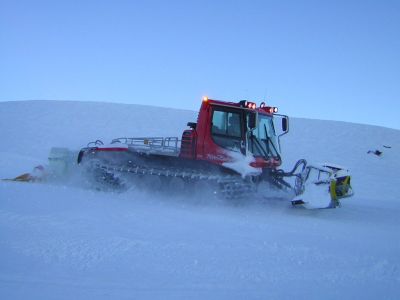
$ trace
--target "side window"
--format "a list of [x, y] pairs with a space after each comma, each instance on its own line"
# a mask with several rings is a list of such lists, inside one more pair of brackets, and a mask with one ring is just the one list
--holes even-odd
[[212, 136], [215, 142], [219, 145], [226, 148], [235, 149], [240, 149], [241, 135], [241, 117], [240, 113], [235, 112], [227, 111], [214, 110], [212, 120]]
[[226, 122], [226, 112], [220, 111], [215, 111], [213, 112], [212, 127], [212, 133], [215, 134], [226, 134], [226, 127], [227, 129]]

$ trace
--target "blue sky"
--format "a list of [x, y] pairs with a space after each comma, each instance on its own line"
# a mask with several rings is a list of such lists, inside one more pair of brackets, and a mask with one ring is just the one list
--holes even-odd
[[379, 125], [400, 129], [399, 107], [400, 95], [400, 1], [161, 1], [17, 1], [0, 0], [0, 101], [44, 99], [100, 101], [143, 104], [197, 110], [203, 94], [215, 99], [236, 101], [242, 99], [266, 102], [279, 107], [281, 112], [289, 116], [346, 121]]

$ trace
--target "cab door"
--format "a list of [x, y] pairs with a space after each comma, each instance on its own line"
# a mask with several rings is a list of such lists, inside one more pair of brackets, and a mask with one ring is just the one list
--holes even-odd
[[211, 113], [211, 124], [209, 133], [209, 137], [205, 142], [205, 149], [207, 153], [206, 158], [218, 163], [222, 163], [230, 160], [229, 152], [231, 151], [245, 154], [246, 150], [245, 137], [245, 115], [243, 110], [230, 107], [218, 106], [213, 106]]

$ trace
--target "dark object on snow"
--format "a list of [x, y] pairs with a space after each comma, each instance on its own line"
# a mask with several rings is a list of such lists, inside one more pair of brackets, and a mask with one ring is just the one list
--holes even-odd
[[383, 152], [379, 150], [375, 150], [375, 151], [370, 150], [366, 153], [370, 154], [374, 154], [378, 156], [381, 156]]
[[390, 148], [388, 149], [393, 148], [391, 146], [383, 145], [384, 148]]

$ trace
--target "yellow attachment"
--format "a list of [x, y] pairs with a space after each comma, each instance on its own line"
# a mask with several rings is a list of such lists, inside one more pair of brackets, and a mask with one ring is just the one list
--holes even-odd
[[337, 179], [332, 179], [330, 183], [330, 190], [331, 198], [332, 200], [336, 200], [349, 196], [349, 192], [351, 188], [350, 181], [351, 176], [347, 176], [343, 177], [339, 178], [340, 180], [338, 183]]

